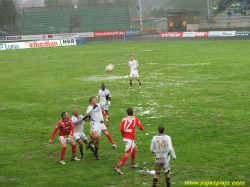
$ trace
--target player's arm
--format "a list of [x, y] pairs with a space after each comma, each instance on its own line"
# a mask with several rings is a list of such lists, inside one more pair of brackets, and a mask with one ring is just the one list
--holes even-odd
[[144, 128], [137, 117], [135, 117], [136, 123], [136, 124], [139, 128], [140, 130], [144, 131], [145, 129]]
[[57, 126], [53, 131], [50, 139], [48, 143], [51, 144], [53, 141], [54, 137], [58, 130]]
[[70, 135], [72, 139], [73, 139], [75, 128], [74, 130], [74, 125], [72, 121], [71, 126], [71, 130]]
[[87, 120], [88, 120], [89, 116], [89, 114], [87, 112], [84, 117], [83, 115], [83, 118], [81, 119], [82, 121]]
[[120, 131], [122, 135], [123, 138], [124, 136], [124, 130], [123, 126], [123, 122], [122, 120], [120, 127]]
[[103, 108], [101, 108], [103, 116], [105, 116], [106, 120], [105, 118], [106, 122], [109, 122], [108, 117], [109, 117]]
[[172, 144], [171, 138], [169, 137], [167, 142], [168, 146], [169, 149], [171, 153], [174, 160], [175, 161], [176, 161], [176, 157], [177, 158], [174, 150]]
[[108, 99], [110, 102], [112, 97], [110, 91], [109, 93], [109, 97]]
[[155, 153], [155, 146], [154, 139], [153, 138], [151, 142], [150, 151], [153, 153]]

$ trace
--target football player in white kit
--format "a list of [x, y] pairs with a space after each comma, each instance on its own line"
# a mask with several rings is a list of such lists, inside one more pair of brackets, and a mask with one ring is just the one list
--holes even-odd
[[171, 137], [167, 135], [164, 134], [164, 126], [160, 125], [158, 128], [159, 135], [153, 137], [151, 144], [150, 151], [154, 153], [155, 155], [155, 175], [153, 181], [153, 187], [156, 187], [158, 183], [158, 179], [161, 171], [163, 169], [164, 174], [165, 172], [165, 176], [167, 187], [170, 187], [170, 177], [169, 172], [171, 167], [170, 162], [170, 153], [168, 152], [171, 152], [174, 162], [176, 161], [176, 155], [172, 145]]
[[[111, 97], [112, 97], [110, 92], [109, 90], [105, 88], [105, 84], [103, 82], [101, 85], [101, 89], [98, 91], [97, 98], [100, 98], [100, 103], [106, 103], [107, 97], [108, 99], [109, 100], [107, 104], [105, 104], [103, 108], [108, 116], [109, 114], [109, 107], [111, 99]], [[110, 123], [106, 124], [109, 125], [109, 124]]]
[[139, 76], [138, 69], [139, 65], [137, 61], [138, 60], [135, 60], [133, 55], [130, 56], [130, 61], [128, 63], [130, 75], [130, 89], [134, 88], [132, 86], [132, 81], [134, 76], [138, 81], [139, 85], [140, 85], [139, 88], [142, 88], [142, 85], [140, 81]]
[[[75, 128], [74, 137], [75, 141], [78, 142], [79, 146], [79, 149], [81, 154], [81, 158], [83, 158], [84, 153], [83, 152], [83, 144], [84, 142], [87, 146], [89, 143], [87, 137], [83, 131], [84, 131], [84, 127], [86, 122], [84, 121], [83, 120], [84, 116], [80, 115], [77, 109], [74, 109], [72, 112], [73, 116], [71, 118], [74, 124], [74, 130]], [[94, 152], [94, 147], [92, 146], [90, 146], [91, 151]]]
[[100, 137], [102, 131], [101, 126], [102, 128], [102, 122], [103, 124], [104, 120], [101, 108], [103, 108], [103, 105], [107, 104], [108, 100], [106, 100], [106, 103], [97, 103], [97, 101], [95, 97], [91, 97], [89, 100], [90, 106], [88, 106], [85, 116], [83, 119], [84, 120], [90, 117], [91, 121], [90, 123], [91, 137], [95, 146], [94, 156], [95, 156], [97, 160], [100, 160], [100, 158], [98, 154], [99, 145]]

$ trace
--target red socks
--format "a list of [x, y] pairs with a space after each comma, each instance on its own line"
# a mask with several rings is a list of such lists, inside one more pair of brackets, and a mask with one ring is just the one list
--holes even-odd
[[72, 146], [72, 153], [73, 153], [72, 157], [75, 158], [76, 156], [76, 145]]
[[134, 165], [134, 161], [136, 156], [137, 151], [133, 151], [131, 155], [131, 164]]
[[106, 135], [109, 140], [112, 144], [115, 144], [111, 135], [109, 134], [107, 135]]
[[118, 164], [116, 168], [118, 168], [118, 169], [127, 161], [128, 157], [126, 156], [122, 157], [122, 158]]
[[61, 152], [61, 160], [64, 160], [65, 150], [66, 152], [67, 147], [62, 147]]

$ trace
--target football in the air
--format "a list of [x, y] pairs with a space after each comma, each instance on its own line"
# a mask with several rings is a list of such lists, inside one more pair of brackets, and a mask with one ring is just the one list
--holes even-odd
[[108, 65], [105, 69], [106, 72], [112, 72], [113, 71], [115, 66], [111, 63], [111, 64]]

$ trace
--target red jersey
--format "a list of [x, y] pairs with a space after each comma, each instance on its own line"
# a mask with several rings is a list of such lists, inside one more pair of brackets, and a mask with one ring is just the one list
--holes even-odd
[[52, 134], [51, 139], [53, 140], [54, 137], [57, 131], [59, 130], [59, 136], [66, 136], [70, 135], [73, 136], [74, 134], [74, 126], [72, 120], [70, 118], [66, 121], [62, 120], [61, 119], [58, 123]]
[[121, 132], [123, 136], [123, 138], [128, 139], [134, 140], [135, 138], [135, 129], [136, 125], [140, 128], [138, 129], [144, 130], [144, 128], [141, 124], [138, 118], [133, 116], [128, 116], [124, 118], [123, 118], [121, 122], [120, 129]]

